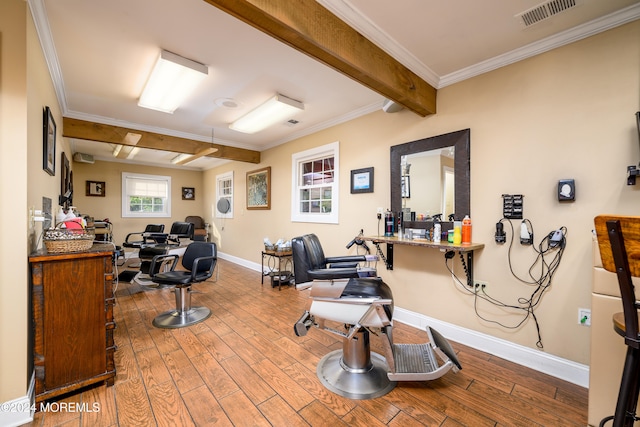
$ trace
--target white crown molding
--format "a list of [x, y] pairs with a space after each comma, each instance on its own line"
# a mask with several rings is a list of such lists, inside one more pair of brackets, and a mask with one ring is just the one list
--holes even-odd
[[67, 113], [66, 95], [63, 78], [52, 37], [43, 0], [28, 0], [28, 3], [43, 52], [53, 83], [60, 109], [63, 115]]
[[636, 20], [640, 18], [640, 3], [638, 3], [608, 15], [533, 43], [523, 47], [457, 71], [441, 77], [438, 89], [494, 70], [502, 67], [572, 43]]

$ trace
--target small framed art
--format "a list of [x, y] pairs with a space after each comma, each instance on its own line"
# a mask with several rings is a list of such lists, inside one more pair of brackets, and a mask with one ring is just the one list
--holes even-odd
[[106, 193], [106, 183], [99, 181], [90, 181], [86, 180], [86, 196], [95, 197], [105, 197]]
[[374, 191], [374, 170], [373, 166], [368, 168], [358, 169], [351, 171], [351, 194], [364, 193], [370, 193]]
[[182, 187], [182, 200], [195, 200], [195, 188], [191, 187]]

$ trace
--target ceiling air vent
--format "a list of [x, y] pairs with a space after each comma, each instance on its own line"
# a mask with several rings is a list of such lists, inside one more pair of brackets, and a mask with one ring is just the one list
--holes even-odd
[[580, 2], [580, 0], [550, 0], [532, 8], [515, 16], [515, 18], [519, 20], [523, 26], [527, 27], [549, 18], [557, 14], [577, 6]]

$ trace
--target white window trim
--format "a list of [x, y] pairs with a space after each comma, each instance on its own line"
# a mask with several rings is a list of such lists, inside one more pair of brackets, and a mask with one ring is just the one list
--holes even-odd
[[[172, 202], [171, 189], [171, 176], [166, 176], [143, 174], [128, 172], [122, 172], [121, 187], [121, 202], [122, 218], [164, 218], [171, 217], [171, 206]], [[128, 207], [129, 201], [126, 186], [126, 182], [128, 178], [133, 179], [137, 178], [141, 179], [165, 181], [168, 187], [168, 193], [166, 211], [158, 213], [148, 212], [129, 212]]]
[[[300, 152], [292, 154], [292, 169], [291, 222], [298, 222], [338, 224], [339, 214], [339, 140], [332, 143]], [[334, 156], [334, 181], [332, 185], [332, 213], [304, 213], [300, 212], [300, 194], [298, 182], [301, 182], [299, 175], [300, 173], [300, 164], [306, 162], [316, 159], [330, 156]]]
[[[234, 178], [233, 171], [229, 171], [229, 172], [218, 175], [216, 175], [216, 202], [213, 208], [216, 218], [233, 218], [234, 206], [234, 194], [235, 190], [234, 185]], [[220, 181], [231, 180], [231, 194], [229, 198], [230, 200], [230, 210], [225, 215], [217, 210], [217, 204], [219, 200], [223, 195], [220, 192]]]

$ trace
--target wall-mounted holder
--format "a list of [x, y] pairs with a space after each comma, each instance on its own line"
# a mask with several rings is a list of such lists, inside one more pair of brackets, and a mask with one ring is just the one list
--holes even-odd
[[562, 179], [558, 181], [557, 196], [559, 201], [575, 201], [575, 179]]
[[508, 194], [503, 194], [503, 217], [510, 219], [523, 219], [523, 195], [519, 194], [514, 195]]

